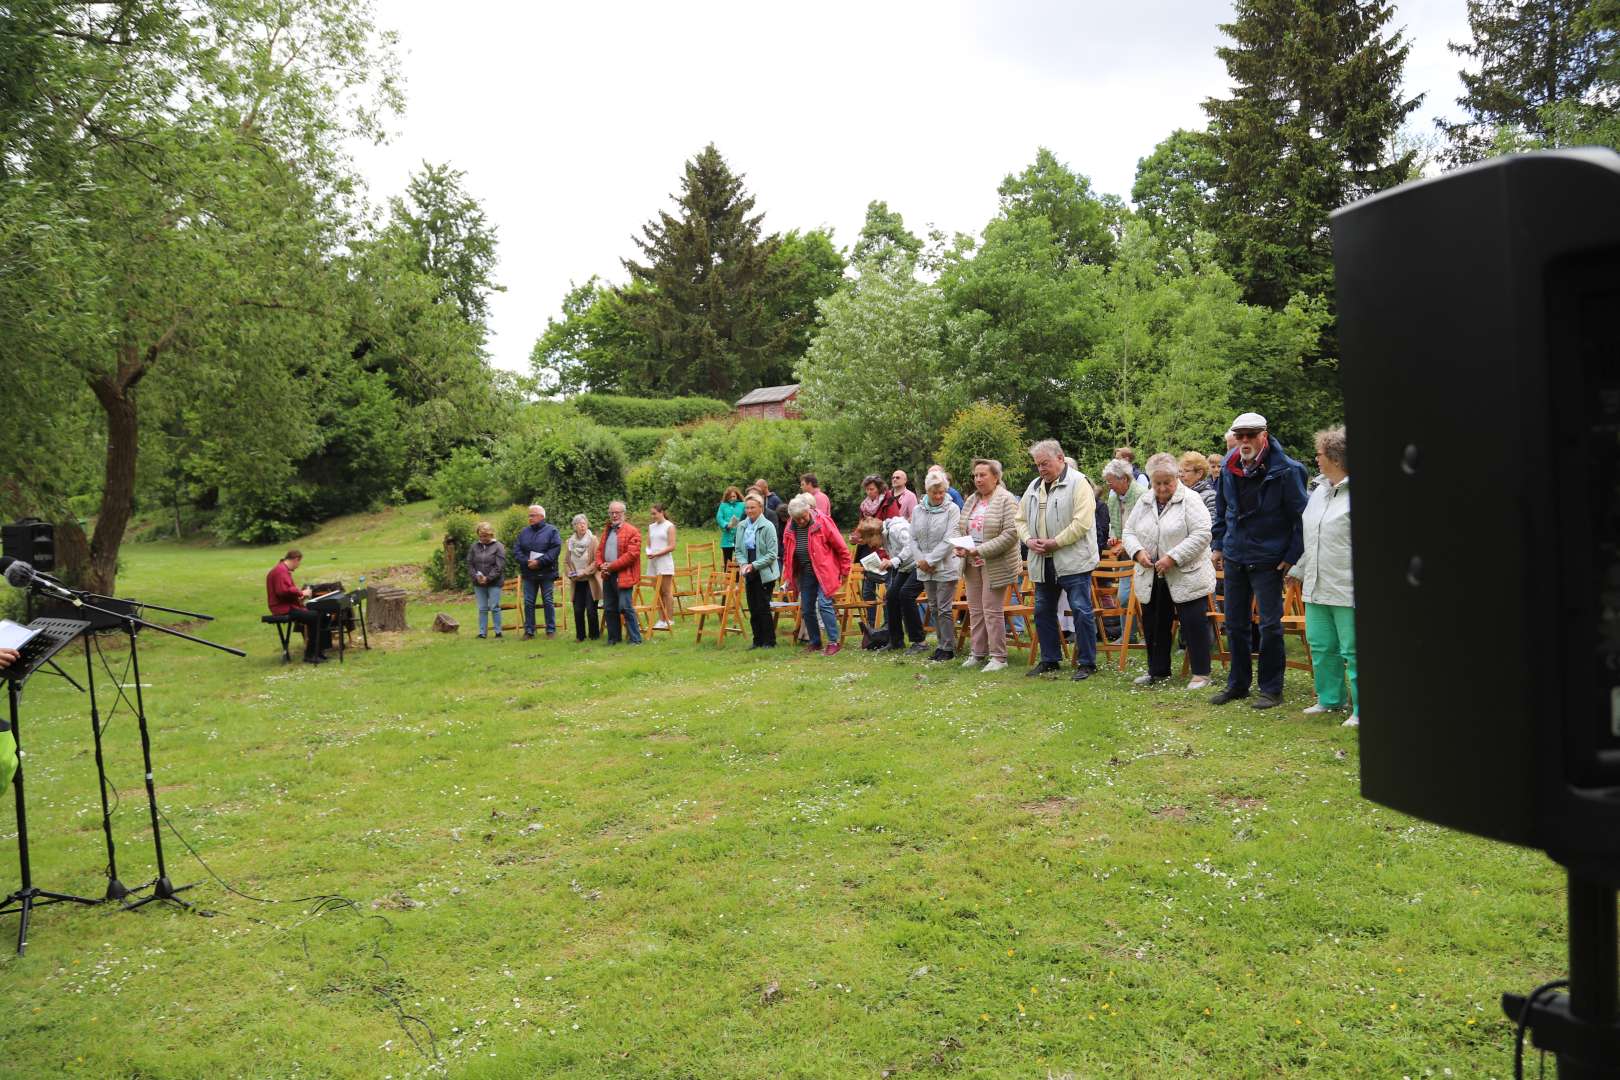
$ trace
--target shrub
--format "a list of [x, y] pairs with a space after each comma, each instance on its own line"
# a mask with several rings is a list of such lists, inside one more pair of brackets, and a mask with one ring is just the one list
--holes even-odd
[[1003, 482], [1013, 494], [1021, 494], [1033, 472], [1028, 456], [1022, 419], [1017, 410], [1007, 405], [979, 401], [957, 412], [944, 430], [936, 458], [951, 475], [957, 487], [966, 494], [972, 487], [972, 461], [976, 458], [990, 458], [1000, 461], [1005, 471]]
[[[438, 547], [431, 553], [424, 568], [424, 576], [432, 588], [442, 591], [468, 591], [471, 585], [465, 562], [465, 553], [476, 536], [477, 516], [470, 511], [458, 510], [445, 514], [444, 527]], [[457, 557], [455, 566], [445, 566], [443, 543], [446, 539], [454, 541]]]
[[628, 459], [634, 462], [645, 462], [655, 457], [663, 445], [675, 432], [675, 428], [665, 427], [632, 427], [615, 431], [625, 446]]
[[593, 393], [587, 393], [570, 398], [567, 403], [592, 420], [615, 431], [643, 427], [671, 427], [729, 415], [732, 409], [731, 405], [717, 399], [702, 397], [644, 398]]
[[512, 500], [527, 505], [531, 500], [545, 503], [552, 520], [565, 520], [575, 513], [586, 512], [594, 521], [605, 518], [608, 502], [623, 496], [627, 460], [623, 442], [607, 429], [591, 421], [564, 413], [550, 412], [525, 417], [518, 427], [499, 441], [495, 460], [502, 480]]
[[[755, 479], [763, 476], [784, 499], [798, 491], [797, 476], [811, 467], [810, 441], [815, 425], [803, 422], [752, 420], [734, 424], [710, 423], [676, 434], [665, 444], [650, 485], [638, 495], [637, 508], [651, 501], [663, 501], [676, 521], [692, 525], [711, 524], [720, 499], [729, 484], [744, 488]], [[638, 476], [638, 484], [648, 483]]]
[[434, 475], [430, 485], [431, 495], [443, 511], [460, 509], [479, 510], [497, 505], [505, 499], [506, 495], [494, 462], [476, 448], [465, 445], [454, 450], [445, 463]]
[[626, 475], [626, 500], [633, 512], [644, 512], [652, 503], [660, 500], [658, 480], [659, 474], [657, 462], [649, 461], [631, 468]]

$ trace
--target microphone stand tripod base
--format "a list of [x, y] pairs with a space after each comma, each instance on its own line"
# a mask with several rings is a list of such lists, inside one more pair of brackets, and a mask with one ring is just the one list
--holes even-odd
[[122, 905], [123, 910], [134, 910], [155, 901], [169, 902], [189, 910], [196, 910], [195, 906], [176, 894], [195, 887], [195, 883], [174, 887], [166, 876], [157, 879], [152, 886], [153, 890], [152, 894]]

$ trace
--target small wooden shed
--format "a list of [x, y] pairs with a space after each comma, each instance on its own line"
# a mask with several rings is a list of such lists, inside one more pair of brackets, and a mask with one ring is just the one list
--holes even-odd
[[743, 419], [799, 419], [801, 415], [795, 402], [800, 388], [799, 384], [758, 388], [745, 395], [735, 403], [736, 416]]

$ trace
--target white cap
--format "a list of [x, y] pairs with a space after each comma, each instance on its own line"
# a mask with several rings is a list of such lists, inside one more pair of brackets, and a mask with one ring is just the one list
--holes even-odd
[[1260, 414], [1253, 412], [1245, 412], [1237, 417], [1231, 425], [1231, 431], [1266, 430], [1268, 425], [1266, 419]]

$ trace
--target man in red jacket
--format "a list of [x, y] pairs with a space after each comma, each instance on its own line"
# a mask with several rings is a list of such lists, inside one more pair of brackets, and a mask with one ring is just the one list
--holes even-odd
[[317, 664], [326, 662], [324, 647], [327, 631], [327, 619], [323, 612], [310, 610], [303, 605], [303, 600], [312, 594], [308, 587], [300, 588], [294, 583], [293, 573], [301, 563], [303, 553], [295, 548], [289, 550], [275, 565], [267, 575], [267, 596], [269, 609], [272, 614], [289, 616], [292, 620], [306, 626], [306, 646], [303, 660], [307, 663]]
[[608, 646], [621, 644], [620, 616], [623, 617], [629, 644], [640, 645], [642, 640], [634, 605], [634, 589], [640, 580], [641, 537], [639, 531], [627, 521], [625, 503], [618, 501], [610, 502], [608, 523], [598, 543], [597, 561], [601, 567], [603, 576], [603, 610]]

